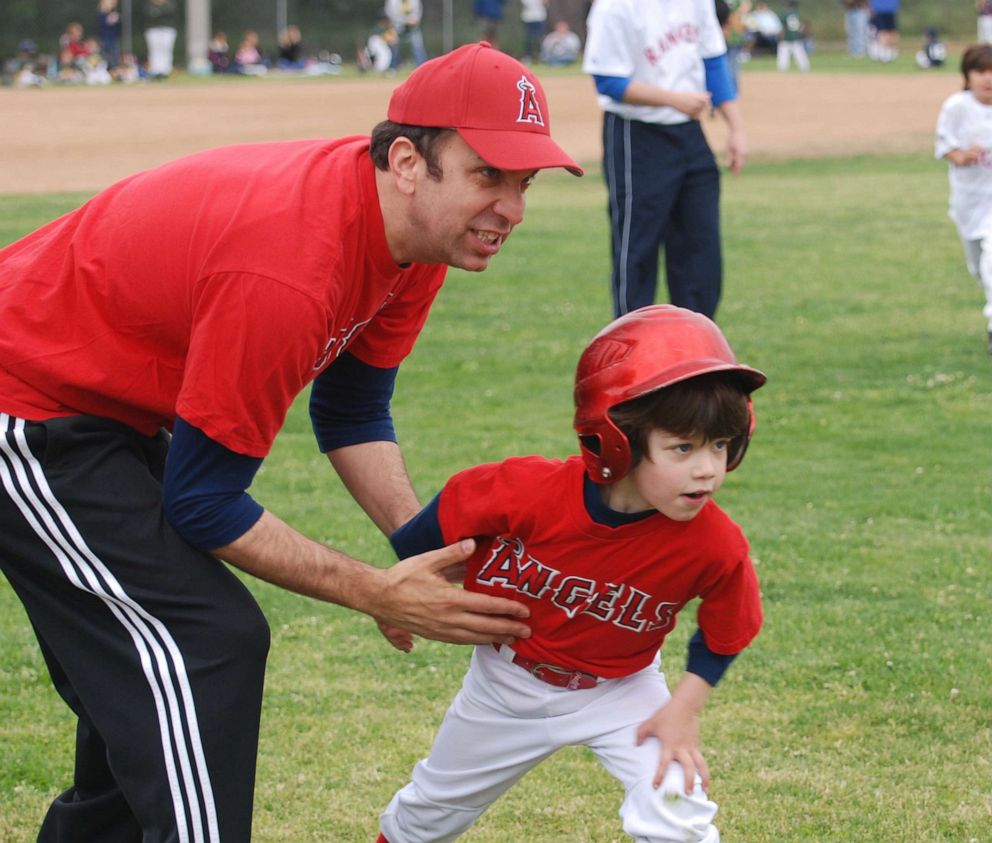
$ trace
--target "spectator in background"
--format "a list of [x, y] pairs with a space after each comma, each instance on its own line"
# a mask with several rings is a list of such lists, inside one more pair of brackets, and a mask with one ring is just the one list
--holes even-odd
[[978, 43], [992, 43], [992, 0], [976, 0]]
[[148, 73], [151, 78], [159, 80], [167, 78], [173, 72], [173, 54], [177, 33], [178, 12], [175, 0], [149, 0], [145, 9], [146, 21], [145, 37], [148, 50]]
[[568, 22], [564, 20], [558, 20], [554, 28], [544, 39], [541, 46], [541, 60], [544, 64], [561, 66], [573, 63], [578, 59], [581, 48], [581, 43], [578, 35], [570, 29]]
[[84, 39], [84, 29], [81, 23], [77, 21], [71, 21], [59, 39], [58, 70], [58, 81], [68, 83], [74, 83], [83, 81], [82, 65], [89, 51], [89, 49]]
[[523, 60], [531, 64], [538, 59], [546, 29], [548, 0], [521, 0], [521, 20], [524, 25], [524, 37]]
[[3, 69], [3, 85], [12, 85], [19, 88], [36, 87], [43, 87], [46, 82], [46, 64], [45, 57], [39, 56], [36, 41], [27, 37], [19, 42], [16, 55], [12, 59], [5, 61]]
[[869, 23], [871, 15], [869, 0], [843, 0], [845, 11], [845, 29], [847, 37], [847, 51], [849, 56], [862, 58], [867, 55], [869, 38]]
[[83, 75], [83, 81], [88, 85], [104, 85], [113, 82], [106, 60], [101, 52], [98, 38], [89, 38], [85, 43], [87, 50], [86, 56], [81, 60], [81, 68]]
[[488, 42], [494, 47], [498, 46], [498, 37], [499, 29], [503, 16], [503, 7], [505, 0], [474, 0], [473, 10], [479, 25], [479, 37]]
[[289, 25], [280, 32], [278, 39], [278, 51], [277, 68], [289, 70], [302, 70], [306, 63], [303, 53], [302, 36], [299, 27], [295, 25]]
[[756, 2], [753, 7], [744, 17], [744, 24], [746, 31], [746, 40], [745, 55], [750, 56], [760, 52], [771, 53], [777, 53], [778, 41], [782, 31], [782, 24], [780, 18], [769, 6], [767, 2]]
[[746, 42], [746, 35], [743, 17], [751, 10], [750, 0], [742, 0], [738, 2], [729, 3], [725, 0], [715, 0], [717, 18], [727, 44], [727, 63], [736, 89], [740, 92], [740, 69]]
[[245, 32], [235, 54], [235, 61], [240, 72], [249, 75], [263, 75], [267, 72], [268, 64], [259, 46], [260, 40], [257, 31], [250, 30]]
[[779, 71], [787, 71], [793, 59], [797, 66], [803, 73], [811, 69], [806, 49], [807, 28], [800, 18], [798, 8], [798, 0], [786, 0], [785, 9], [781, 15], [782, 28], [777, 47], [777, 67]]
[[118, 0], [99, 0], [97, 9], [98, 13], [98, 28], [101, 51], [109, 68], [114, 68], [120, 64], [120, 43], [121, 17], [118, 7]]
[[900, 0], [870, 0], [872, 15], [872, 24], [876, 31], [876, 40], [870, 57], [874, 60], [885, 62], [894, 61], [898, 56], [899, 33], [898, 28], [898, 16]]
[[916, 56], [916, 63], [922, 69], [927, 69], [941, 67], [946, 63], [947, 51], [945, 44], [941, 41], [937, 28], [929, 27], [924, 32], [924, 41]]
[[208, 59], [214, 73], [228, 73], [237, 72], [237, 68], [233, 64], [230, 53], [230, 49], [226, 34], [224, 31], [216, 31], [208, 44]]
[[427, 60], [427, 54], [424, 44], [421, 23], [423, 12], [421, 0], [386, 0], [384, 9], [396, 33], [396, 42], [392, 49], [391, 70], [398, 70], [401, 63], [404, 45], [408, 45], [415, 65], [419, 66]]
[[358, 67], [361, 72], [367, 72], [371, 70], [392, 75], [396, 72], [393, 66], [393, 55], [398, 43], [398, 36], [387, 11], [383, 8], [378, 11], [377, 22], [370, 33], [365, 46], [360, 48], [357, 52]]

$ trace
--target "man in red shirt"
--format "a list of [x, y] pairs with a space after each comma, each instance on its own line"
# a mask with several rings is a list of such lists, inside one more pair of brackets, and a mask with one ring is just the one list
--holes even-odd
[[0, 566], [28, 611], [56, 688], [79, 717], [75, 782], [49, 809], [39, 840], [249, 841], [255, 764], [268, 626], [246, 588], [218, 559], [297, 593], [347, 606], [427, 638], [460, 643], [509, 642], [528, 635], [527, 611], [512, 601], [456, 590], [442, 570], [468, 556], [473, 543], [461, 542], [382, 571], [302, 536], [246, 493], [295, 397], [311, 382], [311, 414], [318, 444], [376, 526], [389, 534], [420, 509], [396, 442], [389, 408], [397, 367], [413, 346], [449, 265], [482, 272], [524, 215], [524, 194], [540, 168], [581, 169], [550, 138], [547, 103], [539, 82], [520, 63], [480, 42], [423, 65], [393, 93], [386, 120], [367, 137], [230, 147], [200, 153], [130, 177], [0, 252]]

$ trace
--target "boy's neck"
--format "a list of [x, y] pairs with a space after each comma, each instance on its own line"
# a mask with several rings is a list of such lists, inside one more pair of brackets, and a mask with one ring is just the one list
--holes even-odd
[[651, 509], [634, 512], [627, 512], [611, 508], [602, 492], [607, 488], [595, 484], [589, 477], [583, 475], [583, 495], [586, 510], [592, 520], [596, 523], [611, 527], [617, 527], [636, 522], [656, 514], [656, 510]]

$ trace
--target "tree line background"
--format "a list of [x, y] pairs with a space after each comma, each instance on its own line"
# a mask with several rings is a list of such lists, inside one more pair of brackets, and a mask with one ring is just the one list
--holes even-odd
[[[374, 25], [383, 0], [286, 0], [287, 20], [301, 27], [307, 53], [315, 54], [322, 50], [339, 53], [347, 63], [354, 61], [356, 49], [365, 42]], [[89, 34], [97, 33], [97, 0], [0, 0], [0, 57], [13, 56], [21, 39], [33, 38], [42, 54], [55, 52], [58, 39], [69, 21], [78, 20]], [[903, 0], [899, 21], [906, 46], [915, 48], [925, 27], [936, 27], [945, 39], [958, 41], [975, 39], [976, 17], [974, 0]], [[276, 47], [277, 0], [212, 0], [212, 29], [225, 31], [233, 48], [249, 28], [259, 32], [264, 50], [273, 55]], [[843, 41], [843, 7], [840, 0], [804, 0], [799, 9], [817, 41], [826, 44]], [[423, 29], [429, 54], [436, 55], [443, 50], [443, 0], [423, 0], [424, 12]], [[518, 55], [524, 42], [519, 0], [507, 0], [499, 45], [508, 52]], [[549, 0], [549, 22], [564, 18], [583, 36], [588, 0]], [[478, 32], [472, 11], [472, 0], [452, 0], [455, 45], [475, 40]], [[140, 60], [145, 58], [143, 0], [133, 0], [133, 47]], [[177, 64], [184, 64], [185, 49], [181, 28], [176, 50]], [[773, 10], [783, 5], [783, 0], [770, 0]], [[178, 0], [181, 9], [185, 0]]]

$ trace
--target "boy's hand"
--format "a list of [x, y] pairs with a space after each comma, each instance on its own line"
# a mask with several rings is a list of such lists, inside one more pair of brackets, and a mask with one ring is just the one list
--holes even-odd
[[636, 735], [637, 745], [641, 744], [649, 737], [655, 737], [661, 742], [662, 752], [657, 771], [652, 783], [656, 789], [660, 786], [670, 765], [674, 760], [682, 766], [685, 777], [685, 794], [692, 794], [696, 773], [700, 776], [704, 790], [709, 788], [709, 774], [708, 767], [699, 747], [699, 715], [713, 687], [706, 680], [691, 672], [686, 672], [674, 690], [671, 699], [650, 718], [640, 725]]
[[702, 92], [670, 92], [669, 96], [672, 107], [685, 114], [692, 119], [700, 119], [711, 106], [711, 94], [707, 91]]
[[946, 157], [955, 165], [961, 167], [973, 166], [980, 161], [983, 153], [982, 146], [974, 145], [966, 149], [955, 149], [948, 153]]
[[699, 748], [699, 723], [698, 716], [684, 707], [677, 705], [674, 700], [661, 708], [637, 729], [637, 745], [641, 744], [649, 737], [656, 737], [661, 743], [662, 753], [652, 785], [656, 788], [660, 786], [670, 765], [674, 761], [679, 763], [683, 769], [685, 778], [685, 794], [691, 794], [694, 788], [695, 776], [699, 773], [704, 791], [709, 788], [709, 773], [707, 764]]

